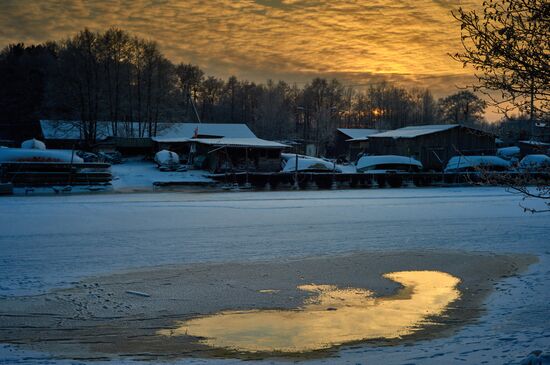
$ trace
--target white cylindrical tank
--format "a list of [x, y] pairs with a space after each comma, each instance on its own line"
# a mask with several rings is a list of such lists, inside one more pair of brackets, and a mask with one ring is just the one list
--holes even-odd
[[179, 166], [179, 162], [180, 163], [178, 154], [174, 152], [166, 150], [161, 150], [155, 154], [155, 159], [154, 157], [155, 162], [160, 166], [158, 167], [175, 167]]
[[46, 150], [46, 146], [44, 142], [38, 140], [33, 138], [34, 139], [27, 140], [23, 142], [22, 143], [21, 148], [26, 149], [31, 149]]

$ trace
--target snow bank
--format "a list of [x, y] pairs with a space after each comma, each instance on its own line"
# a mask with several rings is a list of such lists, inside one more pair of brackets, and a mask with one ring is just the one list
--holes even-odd
[[27, 140], [22, 143], [21, 148], [26, 149], [31, 149], [46, 150], [46, 146], [44, 142], [34, 139], [29, 139], [31, 140]]
[[536, 154], [534, 155], [528, 155], [523, 158], [520, 162], [520, 168], [526, 170], [533, 170], [550, 169], [550, 157], [546, 155], [540, 154]]
[[511, 166], [510, 162], [496, 156], [453, 156], [449, 161], [444, 171], [447, 172], [455, 172], [472, 170], [476, 168], [487, 168], [491, 170], [508, 170]]
[[8, 148], [2, 148], [0, 151], [0, 163], [11, 162], [67, 162], [80, 163], [85, 162], [74, 151], [68, 150], [52, 150]]
[[169, 167], [178, 167], [180, 163], [179, 156], [174, 152], [166, 150], [162, 150], [158, 152], [155, 155], [154, 161], [160, 166]]
[[419, 170], [423, 168], [422, 163], [411, 157], [392, 155], [381, 155], [379, 156], [362, 156], [357, 162], [356, 166], [358, 172], [361, 172], [373, 170], [396, 170], [394, 169], [403, 170]]

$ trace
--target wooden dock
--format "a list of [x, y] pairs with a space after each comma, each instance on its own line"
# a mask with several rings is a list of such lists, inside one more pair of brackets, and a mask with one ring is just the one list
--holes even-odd
[[[297, 173], [291, 172], [263, 173], [249, 173], [243, 172], [208, 175], [212, 179], [223, 184], [235, 184], [241, 186], [249, 184], [258, 190], [268, 186], [273, 190], [280, 188], [297, 187], [301, 189], [314, 188], [322, 189], [343, 188], [365, 188], [376, 187], [381, 188], [388, 187], [395, 188], [412, 185], [418, 187], [474, 184], [497, 185], [504, 185], [505, 181], [524, 176], [521, 172], [493, 172], [489, 173], [469, 172], [448, 173], [436, 172], [414, 172], [348, 173], [318, 172], [309, 172], [301, 171]], [[550, 172], [539, 172], [528, 174], [530, 181], [542, 181], [550, 184]], [[294, 183], [297, 175], [298, 182]]]
[[47, 162], [10, 162], [0, 164], [0, 181], [6, 183], [10, 183], [15, 187], [34, 186], [32, 187], [63, 185], [103, 185], [110, 184], [112, 177], [110, 170], [110, 164], [106, 163], [69, 163]]

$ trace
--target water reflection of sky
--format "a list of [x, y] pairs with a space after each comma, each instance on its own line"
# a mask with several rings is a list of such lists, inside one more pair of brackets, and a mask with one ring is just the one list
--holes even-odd
[[379, 338], [392, 339], [411, 334], [429, 322], [428, 317], [441, 315], [449, 304], [461, 297], [457, 287], [459, 279], [446, 273], [433, 271], [405, 271], [386, 274], [385, 277], [404, 286], [396, 294], [388, 297], [375, 298], [370, 290], [354, 288], [341, 289], [328, 285], [303, 285], [298, 288], [313, 293], [312, 297], [307, 300], [303, 307], [293, 310], [266, 310], [228, 311], [179, 323], [177, 328], [158, 331], [160, 335], [169, 336], [190, 335], [204, 338], [202, 342], [212, 347], [227, 348], [250, 352], [304, 352], [323, 349], [350, 342]]

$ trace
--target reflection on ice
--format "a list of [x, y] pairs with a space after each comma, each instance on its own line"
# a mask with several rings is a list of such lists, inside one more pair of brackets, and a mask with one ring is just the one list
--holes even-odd
[[342, 289], [328, 285], [302, 285], [299, 289], [315, 293], [302, 307], [295, 310], [266, 310], [228, 311], [179, 323], [177, 328], [158, 331], [158, 335], [171, 336], [187, 335], [201, 337], [203, 343], [213, 347], [231, 349], [250, 352], [305, 352], [323, 349], [350, 342], [379, 338], [394, 339], [411, 333], [428, 323], [429, 317], [441, 315], [449, 304], [459, 298], [460, 294], [457, 288], [459, 279], [446, 273], [434, 271], [404, 271], [386, 274], [385, 277], [404, 286], [395, 295], [381, 298], [374, 298], [370, 290], [350, 288]]

